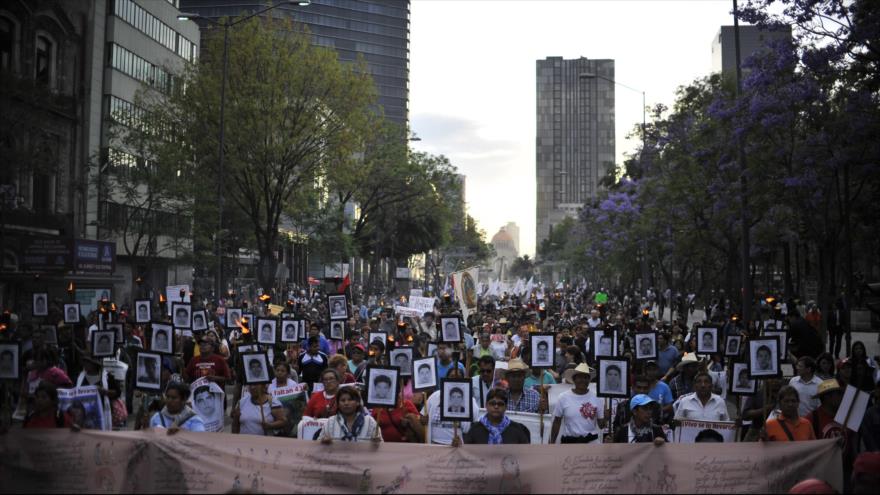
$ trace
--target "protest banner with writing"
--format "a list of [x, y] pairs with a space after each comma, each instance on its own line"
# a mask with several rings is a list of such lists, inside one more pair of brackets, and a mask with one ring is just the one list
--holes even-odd
[[410, 297], [408, 303], [408, 307], [416, 310], [423, 314], [427, 312], [432, 312], [434, 309], [434, 298], [428, 297]]
[[834, 439], [803, 442], [670, 444], [659, 448], [642, 444], [598, 444], [585, 451], [583, 445], [467, 445], [457, 448], [419, 444], [334, 442], [329, 445], [299, 439], [182, 431], [173, 436], [157, 430], [113, 432], [84, 431], [77, 433], [64, 429], [16, 429], [0, 437], [0, 470], [4, 475], [0, 493], [38, 492], [109, 493], [214, 493], [246, 489], [256, 492], [288, 493], [292, 490], [307, 493], [778, 493], [787, 493], [794, 484], [808, 478], [823, 479], [839, 492], [843, 487], [841, 452]]
[[697, 435], [704, 430], [713, 430], [719, 433], [724, 438], [724, 442], [735, 442], [736, 430], [736, 426], [734, 422], [718, 422], [700, 421], [683, 419], [678, 421], [678, 425], [674, 431], [674, 436], [669, 440], [679, 443], [694, 443]]
[[297, 426], [297, 438], [309, 441], [316, 440], [319, 434], [328, 420], [327, 418], [322, 418], [318, 419], [306, 416], [304, 416]]
[[410, 291], [409, 295], [410, 299], [414, 297], [422, 297], [423, 295], [423, 290], [421, 289], [410, 289]]
[[[99, 430], [105, 427], [106, 423], [104, 417], [103, 402], [99, 392], [97, 386], [81, 386], [67, 389], [58, 389], [59, 409], [62, 412], [67, 412], [72, 406], [76, 405], [76, 410], [82, 405], [82, 411], [72, 412], [72, 414], [83, 414], [83, 417], [78, 417], [73, 420], [79, 423], [81, 427], [88, 429], [95, 429]], [[107, 410], [105, 414], [111, 414]]]
[[398, 306], [394, 306], [394, 313], [397, 315], [409, 317], [421, 317], [423, 313], [416, 309], [408, 307], [402, 306], [396, 305]]

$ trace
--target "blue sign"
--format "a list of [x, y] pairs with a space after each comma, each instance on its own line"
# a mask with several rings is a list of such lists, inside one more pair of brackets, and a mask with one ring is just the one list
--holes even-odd
[[75, 240], [74, 245], [74, 271], [85, 273], [94, 273], [111, 274], [115, 271], [116, 246], [115, 242], [84, 240]]

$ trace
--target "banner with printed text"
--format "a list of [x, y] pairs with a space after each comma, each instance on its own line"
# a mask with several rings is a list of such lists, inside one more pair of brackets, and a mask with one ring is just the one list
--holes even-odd
[[168, 436], [163, 430], [112, 432], [55, 430], [15, 430], [0, 437], [0, 493], [38, 492], [43, 493], [218, 493], [232, 490], [277, 493], [523, 493], [786, 493], [795, 483], [808, 478], [820, 478], [842, 492], [841, 452], [834, 439], [800, 442], [668, 445], [638, 444], [570, 445], [466, 445], [459, 448], [418, 444], [335, 442], [329, 445], [297, 439], [216, 433], [183, 432]]

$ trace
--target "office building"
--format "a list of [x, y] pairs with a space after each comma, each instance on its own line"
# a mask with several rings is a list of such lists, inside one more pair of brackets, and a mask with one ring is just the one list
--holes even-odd
[[567, 217], [574, 217], [586, 202], [596, 197], [601, 179], [614, 167], [615, 153], [615, 113], [614, 61], [609, 59], [593, 60], [584, 57], [566, 61], [560, 56], [537, 61], [536, 169], [537, 196], [536, 201], [536, 247], [548, 237], [553, 227]]
[[[378, 101], [388, 119], [402, 125], [408, 125], [409, 51], [409, 0], [312, 0], [309, 6], [283, 5], [271, 11], [274, 16], [290, 16], [297, 22], [308, 26], [315, 44], [335, 49], [341, 61], [351, 62], [362, 56], [366, 62], [378, 90]], [[181, 10], [216, 19], [226, 16], [233, 17], [254, 12], [265, 7], [265, 2], [238, 0], [181, 0]]]
[[[780, 26], [772, 29], [751, 25], [740, 25], [740, 53], [741, 61], [744, 65], [749, 57], [767, 48], [768, 44], [777, 41], [792, 42], [791, 26]], [[736, 68], [736, 60], [734, 26], [721, 26], [712, 43], [712, 71], [728, 74], [735, 74]]]

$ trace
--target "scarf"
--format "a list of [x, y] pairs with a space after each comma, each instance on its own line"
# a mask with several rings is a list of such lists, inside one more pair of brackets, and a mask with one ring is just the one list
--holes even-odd
[[341, 440], [344, 441], [356, 442], [365, 422], [363, 412], [359, 411], [356, 417], [351, 430], [347, 428], [345, 419], [342, 414], [338, 414], [338, 420], [341, 425], [343, 435]]
[[184, 406], [180, 413], [176, 414], [177, 415], [172, 414], [168, 411], [167, 406], [164, 406], [160, 413], [164, 424], [164, 418], [170, 418], [173, 420], [171, 425], [180, 427], [193, 417], [197, 415], [189, 406]]
[[502, 435], [503, 431], [511, 424], [511, 420], [505, 415], [498, 426], [493, 425], [488, 419], [489, 418], [485, 415], [480, 419], [480, 423], [488, 430], [489, 434], [488, 445], [498, 445], [503, 444]]

